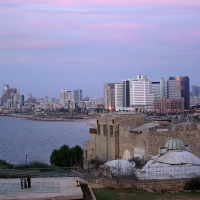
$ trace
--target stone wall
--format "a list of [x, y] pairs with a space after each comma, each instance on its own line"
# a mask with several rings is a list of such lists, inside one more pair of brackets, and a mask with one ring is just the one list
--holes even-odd
[[[195, 155], [200, 158], [200, 124], [188, 123], [177, 124], [175, 125], [172, 124], [168, 126], [155, 127], [148, 130], [143, 130], [143, 133], [134, 132], [130, 132], [132, 129], [142, 125], [145, 123], [145, 118], [144, 114], [122, 113], [111, 113], [107, 114], [102, 114], [97, 117], [97, 131], [92, 131], [90, 135], [90, 141], [84, 143], [84, 161], [95, 159], [105, 162], [108, 160], [113, 160], [119, 158], [129, 159], [135, 157], [139, 157], [145, 160], [149, 160], [149, 155], [158, 155], [160, 147], [164, 146], [167, 141], [172, 138], [177, 138], [182, 140], [185, 144], [190, 146], [190, 151]], [[86, 156], [86, 150], [87, 152], [87, 159]]]
[[189, 145], [190, 147], [190, 152], [200, 158], [200, 124], [187, 123], [183, 123], [183, 124], [172, 125], [168, 127], [168, 131], [159, 132], [159, 128], [156, 130], [150, 130], [152, 131], [147, 130], [142, 133], [143, 137], [146, 142], [145, 153], [145, 157], [148, 157], [148, 155], [157, 155], [159, 152], [159, 147], [162, 147], [168, 140], [172, 138], [176, 138], [181, 139], [184, 143], [185, 145]]
[[[91, 133], [90, 136], [90, 141], [84, 143], [84, 160], [91, 159], [97, 159], [102, 161], [106, 161], [110, 159], [112, 160], [121, 157], [123, 157], [124, 152], [127, 148], [127, 143], [128, 145], [131, 150], [133, 141], [130, 141], [130, 136], [129, 134], [130, 130], [145, 123], [145, 119], [144, 114], [126, 113], [114, 113], [112, 114], [102, 114], [98, 116], [97, 117], [97, 134]], [[86, 150], [87, 152], [87, 159], [86, 156]]]
[[179, 179], [161, 180], [138, 180], [119, 182], [113, 180], [98, 178], [90, 178], [86, 181], [90, 182], [95, 183], [108, 187], [130, 189], [130, 188], [135, 189], [146, 189], [157, 192], [164, 191], [178, 191], [183, 190], [185, 183], [191, 179]]

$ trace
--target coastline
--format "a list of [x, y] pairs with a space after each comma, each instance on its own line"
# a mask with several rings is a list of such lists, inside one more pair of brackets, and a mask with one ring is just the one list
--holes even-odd
[[0, 116], [8, 117], [25, 118], [29, 119], [30, 120], [41, 121], [58, 122], [82, 122], [86, 123], [89, 127], [94, 128], [98, 127], [97, 126], [96, 120], [96, 116], [88, 116], [74, 117], [70, 117], [66, 119], [51, 117], [52, 118], [40, 118], [36, 117], [33, 115], [26, 116], [22, 115], [15, 115], [9, 114], [3, 115], [1, 114]]

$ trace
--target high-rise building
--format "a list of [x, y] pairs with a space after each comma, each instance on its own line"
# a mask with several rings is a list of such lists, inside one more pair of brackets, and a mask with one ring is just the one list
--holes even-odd
[[140, 74], [137, 78], [133, 78], [123, 79], [121, 84], [115, 84], [115, 98], [116, 110], [122, 109], [127, 110], [140, 110], [153, 109], [153, 106], [154, 96], [152, 93], [152, 86], [151, 82], [144, 74]]
[[78, 103], [76, 102], [81, 101], [82, 101], [82, 90], [78, 89], [79, 90], [74, 90], [74, 102]]
[[115, 109], [115, 83], [105, 83], [104, 86], [104, 108], [107, 109], [111, 110]]
[[123, 108], [123, 87], [122, 83], [116, 83], [115, 86], [115, 109], [118, 110], [122, 108]]
[[[16, 102], [16, 104], [19, 103], [19, 91], [15, 88], [10, 88], [9, 85], [4, 85], [3, 94], [0, 100], [0, 105], [4, 107], [5, 108], [9, 107], [9, 108], [14, 106], [15, 104]], [[9, 100], [9, 104], [8, 102]]]
[[154, 95], [154, 99], [158, 99], [166, 97], [165, 94], [166, 94], [165, 91], [165, 84], [166, 86], [165, 81], [163, 78], [160, 78], [158, 82], [152, 82], [152, 92]]
[[152, 93], [152, 85], [150, 80], [144, 74], [140, 74], [137, 78], [132, 80], [132, 84], [131, 89], [133, 91], [129, 93], [131, 94], [130, 103], [131, 107], [141, 110], [141, 109], [145, 110], [149, 109], [153, 109], [154, 96]]
[[129, 79], [123, 79], [122, 82], [123, 98], [123, 107], [130, 107], [130, 100], [131, 96], [130, 91], [131, 93], [132, 80], [134, 79], [130, 78], [127, 78]]
[[200, 95], [200, 86], [192, 85], [192, 95], [195, 97], [199, 97]]
[[171, 99], [175, 99], [179, 98], [184, 97], [184, 109], [190, 109], [190, 90], [189, 77], [187, 76], [178, 76], [174, 77], [169, 77], [169, 80], [167, 82], [167, 92], [168, 90], [167, 98]]
[[69, 90], [60, 90], [60, 102], [63, 103], [64, 103], [71, 100], [71, 91]]

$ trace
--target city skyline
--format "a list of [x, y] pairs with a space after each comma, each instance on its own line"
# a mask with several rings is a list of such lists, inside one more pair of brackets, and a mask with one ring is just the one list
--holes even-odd
[[1, 73], [0, 84], [2, 89], [4, 84], [9, 84], [11, 88], [16, 88], [27, 97], [29, 93], [38, 98], [46, 96], [59, 98], [59, 90], [72, 90], [82, 89], [84, 98], [86, 96], [94, 97], [97, 96], [103, 97], [103, 83], [119, 82], [123, 79], [131, 77], [134, 78], [143, 72], [151, 81], [157, 81], [161, 78], [167, 80], [172, 76], [188, 76], [190, 79], [190, 91], [192, 85], [200, 86], [200, 80], [198, 76], [200, 72], [200, 24], [198, 23], [200, 19], [200, 2], [197, 0], [188, 1], [184, 0], [175, 2], [171, 0], [158, 1], [136, 0], [115, 1], [111, 0], [88, 1], [38, 0], [24, 0], [4, 2], [0, 0], [0, 67]]

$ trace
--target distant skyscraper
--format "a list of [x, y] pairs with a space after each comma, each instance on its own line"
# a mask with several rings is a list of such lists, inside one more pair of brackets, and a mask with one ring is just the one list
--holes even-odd
[[127, 110], [139, 110], [143, 109], [144, 110], [149, 109], [153, 109], [154, 96], [152, 93], [151, 81], [143, 74], [140, 74], [137, 78], [133, 78], [123, 79], [121, 84], [115, 84], [115, 98], [116, 110], [127, 108], [130, 108]]
[[200, 95], [200, 87], [195, 85], [192, 85], [192, 95], [196, 97], [199, 97]]
[[105, 109], [109, 109], [110, 110], [115, 109], [115, 83], [105, 83], [104, 86], [104, 107]]
[[152, 82], [152, 92], [154, 95], [154, 99], [158, 99], [166, 97], [165, 94], [165, 80], [162, 78], [160, 78], [158, 82]]
[[123, 107], [123, 88], [122, 83], [119, 83], [115, 84], [115, 106], [116, 110], [118, 110]]
[[190, 90], [189, 77], [187, 76], [178, 76], [174, 77], [170, 77], [168, 81], [167, 80], [168, 96], [166, 96], [170, 99], [175, 99], [179, 98], [184, 97], [184, 109], [189, 109], [190, 107]]
[[23, 106], [24, 104], [24, 95], [20, 95], [20, 106]]
[[77, 102], [82, 100], [82, 90], [78, 89], [79, 90], [74, 90], [74, 101]]
[[131, 84], [133, 79], [131, 78], [127, 79], [122, 80], [122, 84], [123, 96], [123, 107], [130, 107], [130, 97], [131, 99], [130, 94]]
[[[10, 88], [9, 85], [4, 85], [3, 94], [0, 100], [1, 101], [0, 104], [1, 106], [5, 106], [3, 107], [5, 108], [9, 107], [10, 108], [14, 106], [15, 104], [16, 102], [16, 104], [19, 103], [19, 91], [15, 88]], [[8, 102], [9, 100], [9, 104]]]
[[63, 103], [67, 101], [71, 100], [71, 91], [67, 90], [60, 90], [60, 102]]
[[153, 109], [154, 96], [152, 93], [152, 85], [150, 80], [144, 74], [140, 74], [136, 79], [133, 79], [131, 88], [130, 97], [131, 95], [130, 103], [131, 107], [135, 108], [136, 109], [141, 109], [145, 110], [149, 109]]

